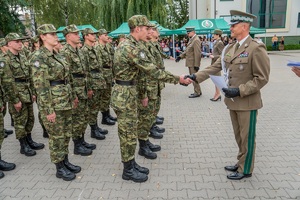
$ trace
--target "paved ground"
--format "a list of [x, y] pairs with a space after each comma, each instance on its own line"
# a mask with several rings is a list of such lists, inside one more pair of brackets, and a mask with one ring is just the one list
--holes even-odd
[[[46, 199], [146, 199], [300, 199], [300, 123], [300, 95], [299, 78], [294, 75], [286, 65], [287, 60], [300, 60], [300, 52], [278, 52], [270, 54], [271, 64], [271, 71], [270, 82], [262, 91], [263, 95], [264, 107], [259, 111], [257, 129], [257, 143], [255, 169], [252, 177], [241, 181], [231, 181], [226, 178], [227, 172], [222, 168], [226, 165], [235, 163], [237, 151], [228, 112], [222, 98], [222, 102], [212, 102], [208, 99], [214, 94], [214, 87], [210, 79], [201, 84], [203, 95], [195, 100], [186, 98], [192, 91], [192, 86], [187, 87], [167, 85], [163, 93], [163, 102], [160, 114], [164, 116], [166, 132], [162, 140], [154, 140], [163, 147], [156, 160], [149, 160], [137, 155], [135, 160], [150, 169], [149, 181], [140, 184], [122, 180], [121, 176], [122, 170], [117, 132], [117, 127], [106, 127], [110, 132], [105, 141], [98, 141], [87, 138], [97, 144], [97, 148], [90, 157], [82, 157], [71, 154], [70, 158], [72, 162], [82, 166], [82, 172], [78, 174], [77, 179], [71, 182], [66, 182], [55, 177], [55, 166], [50, 163], [47, 139], [42, 138], [40, 124], [36, 123], [33, 132], [34, 140], [46, 143], [46, 149], [38, 151], [35, 157], [29, 158], [19, 153], [19, 144], [14, 135], [8, 137], [4, 142], [2, 157], [8, 161], [15, 162], [17, 166], [15, 170], [5, 173], [6, 177], [0, 180], [0, 200], [19, 199], [25, 200]], [[187, 72], [183, 61], [176, 63], [172, 61], [166, 61], [167, 70], [179, 74], [183, 74]], [[203, 59], [202, 68], [208, 65], [211, 59]], [[7, 128], [11, 128], [9, 124], [10, 120], [6, 117], [5, 122]], [[73, 148], [72, 141], [70, 147], [71, 153]], [[90, 129], [86, 130], [88, 137]]]

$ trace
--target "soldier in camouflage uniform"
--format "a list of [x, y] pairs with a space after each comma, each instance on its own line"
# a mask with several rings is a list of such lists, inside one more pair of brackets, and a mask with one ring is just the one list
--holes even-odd
[[33, 128], [34, 122], [33, 102], [34, 102], [36, 98], [33, 87], [31, 80], [29, 67], [25, 55], [20, 53], [22, 48], [21, 37], [16, 33], [9, 33], [5, 38], [9, 49], [4, 57], [5, 59], [5, 64], [4, 68], [8, 68], [4, 71], [11, 70], [11, 76], [10, 78], [13, 85], [13, 91], [9, 92], [4, 86], [5, 93], [7, 93], [9, 101], [9, 111], [13, 118], [15, 123], [15, 129], [16, 137], [19, 141], [21, 146], [20, 153], [29, 156], [33, 156], [37, 154], [34, 150], [44, 149], [44, 144], [34, 142], [32, 139], [31, 132]]
[[[3, 79], [5, 78], [4, 74], [8, 74], [12, 72], [8, 71], [4, 71], [4, 67], [5, 63], [3, 60], [4, 58], [0, 56], [0, 179], [4, 177], [4, 173], [1, 171], [9, 171], [14, 169], [16, 165], [13, 163], [8, 163], [1, 159], [1, 148], [4, 138], [4, 112], [3, 114], [4, 109], [6, 106], [6, 102], [4, 96], [3, 84], [6, 84], [8, 90], [12, 91], [13, 87], [11, 82], [9, 82], [10, 80], [9, 78]], [[0, 41], [1, 42], [0, 45], [2, 46], [6, 45], [5, 39]], [[5, 68], [6, 70], [8, 69], [6, 68]], [[5, 76], [8, 77], [10, 76]]]
[[89, 144], [84, 140], [84, 136], [88, 121], [88, 112], [87, 77], [87, 63], [83, 53], [77, 46], [80, 42], [79, 29], [74, 25], [69, 25], [62, 31], [66, 39], [67, 43], [61, 51], [60, 53], [62, 54], [68, 63], [73, 82], [72, 84], [72, 88], [76, 94], [76, 98], [78, 99], [78, 107], [72, 110], [72, 137], [74, 144], [74, 154], [78, 155], [87, 156], [92, 154], [92, 150], [97, 147], [93, 144]]
[[56, 176], [64, 180], [69, 181], [75, 179], [75, 174], [81, 171], [80, 167], [70, 163], [68, 157], [69, 152], [68, 150], [70, 138], [72, 134], [72, 103], [76, 108], [78, 101], [75, 100], [75, 95], [72, 91], [71, 85], [72, 79], [68, 65], [62, 56], [54, 51], [54, 47], [58, 42], [58, 38], [56, 34], [56, 28], [51, 24], [45, 24], [37, 28], [42, 47], [32, 55], [32, 59], [30, 60], [33, 76], [32, 76], [34, 87], [37, 93], [37, 102], [42, 121], [49, 135], [49, 146], [51, 162], [56, 165]]
[[117, 119], [111, 116], [110, 114], [109, 107], [111, 99], [112, 84], [113, 78], [113, 73], [112, 69], [113, 63], [113, 53], [109, 44], [108, 43], [109, 39], [107, 34], [109, 33], [104, 29], [100, 29], [98, 34], [99, 42], [98, 40], [99, 44], [96, 47], [96, 48], [98, 55], [102, 61], [103, 74], [106, 82], [106, 86], [105, 89], [101, 89], [101, 94], [100, 101], [102, 116], [102, 124], [110, 125], [114, 125]]
[[88, 65], [88, 99], [89, 113], [88, 122], [91, 128], [91, 137], [96, 139], [101, 140], [105, 139], [105, 135], [109, 132], [105, 129], [98, 127], [97, 121], [97, 117], [101, 107], [100, 103], [101, 91], [106, 88], [106, 84], [103, 75], [102, 61], [100, 59], [94, 47], [96, 40], [96, 32], [89, 28], [82, 30], [82, 33], [85, 41], [84, 46], [81, 48], [86, 58]]
[[121, 34], [119, 35], [118, 36], [119, 41], [118, 45], [120, 45], [120, 43], [126, 39], [126, 38], [125, 34]]
[[[149, 33], [149, 27], [153, 25], [149, 21], [146, 16], [140, 15], [135, 15], [128, 20], [128, 24], [130, 29], [130, 35], [116, 50], [114, 58], [114, 72], [116, 84], [113, 88], [112, 95], [112, 100], [111, 104], [118, 118], [118, 132], [120, 143], [121, 156], [124, 167], [122, 177], [125, 180], [132, 180], [135, 182], [145, 182], [148, 178], [149, 169], [139, 166], [135, 161], [135, 153], [137, 138], [138, 112], [137, 114], [138, 105], [137, 88], [136, 85], [140, 70], [152, 78], [166, 82], [175, 84], [180, 83], [188, 84], [192, 82], [190, 79], [184, 79], [184, 75], [179, 77], [174, 75], [169, 72], [158, 69], [151, 61], [144, 49], [144, 45], [139, 41], [146, 41], [146, 37]], [[147, 103], [147, 98], [142, 102], [146, 107]]]
[[[8, 49], [7, 44], [5, 38], [0, 38], [0, 49], [1, 47], [0, 54], [0, 58], [4, 56], [6, 53]], [[5, 117], [7, 110], [7, 98], [4, 98], [4, 110], [1, 112], [3, 113], [3, 117]], [[4, 137], [8, 137], [6, 136], [9, 135], [13, 134], [13, 130], [10, 130], [4, 129]]]

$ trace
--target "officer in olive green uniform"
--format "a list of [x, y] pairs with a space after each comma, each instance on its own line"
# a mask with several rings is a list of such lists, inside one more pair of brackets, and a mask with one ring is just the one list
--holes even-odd
[[4, 93], [7, 93], [9, 101], [9, 111], [14, 119], [16, 136], [20, 143], [21, 147], [20, 153], [29, 156], [33, 156], [37, 154], [34, 150], [44, 149], [44, 144], [34, 142], [31, 136], [31, 132], [33, 128], [34, 122], [33, 102], [34, 102], [36, 97], [33, 93], [34, 89], [31, 80], [29, 67], [25, 55], [20, 53], [22, 47], [21, 38], [17, 33], [9, 33], [5, 38], [9, 49], [4, 57], [6, 62], [4, 67], [11, 71], [12, 76], [10, 77], [13, 84], [13, 91], [9, 93], [6, 89]]
[[254, 170], [255, 146], [256, 122], [257, 110], [263, 107], [260, 90], [263, 87], [268, 83], [270, 71], [270, 64], [265, 45], [261, 42], [251, 38], [249, 34], [251, 23], [256, 16], [241, 11], [231, 10], [231, 29], [230, 27], [232, 37], [237, 39], [236, 44], [231, 44], [225, 47], [222, 53], [222, 57], [217, 60], [214, 64], [195, 74], [191, 77], [196, 81], [201, 82], [208, 78], [210, 74], [215, 74], [223, 70], [224, 77], [229, 87], [222, 89], [225, 94], [225, 103], [230, 112], [230, 115], [236, 141], [239, 148], [236, 165], [224, 167], [226, 170], [235, 172], [227, 176], [228, 179], [237, 180], [252, 176], [253, 168]]
[[[224, 44], [221, 39], [222, 35], [223, 32], [221, 30], [217, 29], [213, 32], [214, 45], [213, 44], [212, 54], [210, 56], [211, 60], [211, 64], [212, 64], [217, 61], [217, 60], [221, 55], [222, 52], [224, 48]], [[210, 100], [215, 102], [216, 101], [221, 100], [220, 90], [216, 87], [215, 86], [215, 90], [216, 90], [213, 98], [210, 99]], [[221, 76], [221, 72], [220, 72], [215, 75], [220, 76]]]
[[[4, 71], [4, 69], [6, 69], [7, 70], [8, 68], [4, 68], [5, 63], [3, 59], [5, 58], [1, 57], [0, 58], [0, 179], [4, 177], [4, 173], [1, 171], [9, 171], [14, 169], [15, 168], [15, 164], [13, 163], [8, 163], [1, 159], [1, 148], [4, 138], [4, 113], [3, 113], [6, 102], [4, 99], [5, 93], [4, 95], [4, 91], [3, 84], [6, 84], [7, 88], [7, 90], [11, 90], [12, 91], [13, 86], [9, 79], [5, 78], [4, 74], [10, 74], [11, 72], [9, 71]], [[6, 45], [6, 42], [2, 40], [1, 43], [1, 45]]]
[[[135, 182], [145, 182], [148, 178], [149, 169], [141, 167], [135, 162], [135, 152], [137, 140], [137, 130], [138, 114], [137, 112], [139, 100], [137, 97], [137, 87], [136, 85], [140, 70], [152, 78], [166, 82], [176, 84], [179, 82], [187, 84], [193, 82], [189, 79], [184, 79], [184, 76], [176, 76], [166, 71], [163, 71], [159, 69], [152, 63], [144, 49], [144, 45], [139, 41], [146, 41], [146, 37], [149, 33], [149, 29], [152, 25], [149, 21], [146, 16], [140, 15], [135, 15], [128, 20], [128, 24], [131, 32], [127, 39], [120, 44], [115, 53], [114, 60], [114, 65], [115, 85], [112, 92], [112, 107], [117, 115], [118, 119], [118, 133], [120, 141], [121, 156], [124, 167], [122, 177], [125, 180], [132, 180]], [[146, 100], [143, 104], [147, 104]]]
[[106, 139], [104, 135], [108, 133], [107, 129], [102, 129], [98, 126], [97, 121], [97, 117], [100, 110], [100, 106], [101, 89], [105, 89], [106, 85], [103, 75], [102, 61], [98, 59], [102, 58], [98, 56], [96, 51], [94, 47], [94, 43], [96, 42], [96, 32], [89, 28], [87, 28], [82, 31], [83, 36], [85, 40], [84, 46], [82, 47], [82, 51], [86, 58], [88, 65], [88, 99], [89, 113], [88, 122], [91, 128], [91, 137], [100, 140]]
[[103, 74], [106, 82], [106, 86], [105, 89], [101, 89], [101, 94], [100, 101], [102, 116], [102, 124], [110, 125], [114, 125], [117, 119], [111, 116], [110, 114], [109, 107], [111, 99], [111, 95], [113, 78], [113, 73], [112, 69], [113, 63], [113, 53], [111, 48], [108, 44], [109, 40], [108, 36], [108, 32], [104, 29], [100, 29], [98, 34], [99, 42], [98, 40], [99, 44], [96, 47], [96, 48], [98, 55], [102, 61]]
[[78, 101], [78, 107], [73, 109], [72, 114], [72, 138], [74, 142], [74, 154], [78, 155], [87, 156], [92, 154], [92, 149], [96, 149], [94, 144], [89, 144], [84, 141], [84, 136], [88, 121], [88, 110], [87, 79], [87, 63], [85, 58], [81, 50], [77, 46], [80, 42], [79, 29], [74, 25], [69, 25], [62, 31], [66, 39], [67, 43], [61, 51], [60, 53], [64, 56], [70, 67], [70, 72], [73, 80], [72, 84], [72, 88], [76, 94]]
[[70, 76], [70, 72], [68, 64], [61, 55], [57, 54], [53, 49], [58, 41], [56, 34], [56, 28], [51, 24], [44, 24], [37, 29], [39, 35], [43, 43], [41, 48], [33, 54], [30, 62], [32, 69], [33, 76], [32, 76], [34, 87], [37, 93], [37, 102], [42, 121], [49, 135], [49, 146], [51, 162], [56, 165], [56, 176], [64, 180], [69, 181], [75, 179], [75, 174], [81, 171], [80, 167], [70, 163], [68, 157], [69, 152], [68, 150], [70, 138], [72, 134], [72, 107], [75, 97], [70, 84], [72, 77]]

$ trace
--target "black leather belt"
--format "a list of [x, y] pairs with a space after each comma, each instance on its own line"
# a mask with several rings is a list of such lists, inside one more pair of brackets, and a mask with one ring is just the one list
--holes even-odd
[[72, 74], [74, 78], [85, 78], [86, 77], [85, 74], [73, 73]]
[[134, 80], [127, 81], [119, 80], [115, 80], [116, 84], [123, 85], [127, 86], [136, 85], [136, 81]]
[[15, 82], [20, 83], [27, 83], [28, 81], [28, 79], [15, 78]]
[[69, 82], [66, 80], [57, 80], [53, 81], [50, 81], [50, 85], [52, 86], [61, 85], [65, 85]]
[[103, 68], [108, 69], [112, 68], [111, 67], [107, 65], [104, 65]]
[[96, 69], [93, 69], [89, 71], [92, 73], [100, 73], [100, 70]]

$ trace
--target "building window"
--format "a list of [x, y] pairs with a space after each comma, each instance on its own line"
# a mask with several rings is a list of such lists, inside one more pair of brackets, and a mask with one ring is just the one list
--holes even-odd
[[297, 27], [300, 28], [300, 13], [298, 13], [298, 22]]
[[262, 28], [285, 28], [286, 14], [287, 4], [287, 0], [247, 0], [247, 12], [251, 13], [257, 16], [252, 25], [255, 27]]
[[219, 0], [222, 1], [235, 1], [233, 0]]

